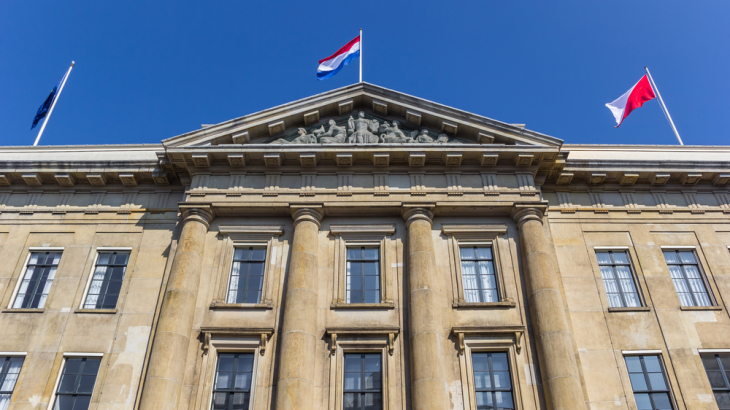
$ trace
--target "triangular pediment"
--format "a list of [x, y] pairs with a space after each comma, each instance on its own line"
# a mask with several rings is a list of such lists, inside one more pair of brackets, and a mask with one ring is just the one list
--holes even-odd
[[525, 129], [523, 126], [501, 122], [367, 83], [358, 83], [224, 122], [164, 140], [163, 145], [168, 148], [262, 144], [327, 144], [331, 143], [374, 144], [380, 143], [413, 144], [426, 143], [520, 145], [550, 147], [561, 147], [562, 140]]

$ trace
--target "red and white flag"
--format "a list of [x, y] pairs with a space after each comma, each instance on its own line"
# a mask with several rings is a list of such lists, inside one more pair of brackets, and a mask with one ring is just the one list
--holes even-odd
[[640, 107], [646, 102], [656, 97], [655, 93], [651, 86], [646, 73], [635, 85], [619, 98], [612, 102], [606, 104], [613, 114], [617, 122], [617, 127], [619, 127], [625, 118], [635, 109]]

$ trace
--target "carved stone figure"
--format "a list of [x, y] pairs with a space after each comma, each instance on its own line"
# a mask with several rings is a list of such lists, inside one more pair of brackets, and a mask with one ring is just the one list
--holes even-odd
[[448, 143], [449, 141], [449, 137], [445, 134], [440, 134], [437, 139], [436, 142], [439, 143]]
[[344, 143], [347, 138], [347, 131], [344, 127], [338, 126], [334, 120], [328, 120], [329, 128], [325, 133], [323, 125], [320, 129], [314, 131], [314, 133], [321, 144], [327, 144]]
[[387, 121], [380, 126], [380, 142], [385, 143], [412, 143], [416, 142], [413, 138], [405, 135], [402, 130], [399, 129], [399, 125], [398, 121], [394, 121], [392, 126], [389, 125]]
[[374, 133], [378, 132], [379, 125], [379, 121], [366, 119], [364, 111], [359, 111], [357, 120], [350, 116], [348, 123], [348, 132], [352, 134], [347, 139], [347, 143], [376, 143], [380, 140]]
[[445, 134], [441, 134], [435, 139], [429, 135], [428, 130], [422, 129], [420, 133], [416, 138], [416, 142], [421, 143], [446, 143], [449, 141], [449, 137]]
[[317, 144], [317, 137], [313, 134], [308, 134], [304, 128], [298, 128], [298, 136], [291, 141], [288, 141], [282, 137], [272, 142], [274, 143], [283, 144]]

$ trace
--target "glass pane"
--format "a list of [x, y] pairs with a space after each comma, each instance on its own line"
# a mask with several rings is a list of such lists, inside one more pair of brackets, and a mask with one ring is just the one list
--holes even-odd
[[377, 393], [365, 393], [363, 398], [364, 410], [380, 410], [382, 407], [382, 403], [381, 394]]
[[347, 260], [359, 260], [361, 259], [361, 255], [362, 253], [360, 248], [348, 248], [347, 251]]
[[223, 372], [219, 372], [216, 377], [215, 388], [216, 389], [230, 389], [231, 387], [232, 377], [232, 373]]
[[[720, 354], [719, 356], [718, 354], [721, 363], [723, 367], [726, 371], [730, 371], [730, 354]], [[714, 360], [714, 355], [711, 356]]]
[[77, 390], [78, 393], [91, 393], [93, 390], [96, 377], [95, 375], [80, 375], [80, 381], [79, 386]]
[[367, 289], [376, 290], [380, 288], [380, 277], [378, 276], [366, 276], [365, 279], [365, 289]]
[[256, 291], [247, 291], [244, 303], [259, 303], [260, 301], [260, 293], [262, 292]]
[[664, 379], [664, 377], [662, 373], [650, 373], [648, 374], [650, 385], [651, 383], [651, 390], [666, 390], [666, 385]]
[[658, 410], [673, 410], [671, 405], [670, 400], [668, 393], [655, 393], [651, 395], [654, 402], [655, 408]]
[[467, 260], [471, 260], [475, 259], [475, 256], [473, 248], [462, 247], [461, 249], [460, 247], [460, 257], [462, 261]]
[[266, 250], [264, 249], [256, 249], [254, 248], [251, 252], [251, 260], [260, 261], [264, 261], [266, 256]]
[[654, 410], [653, 408], [648, 394], [635, 394], [634, 396], [636, 401], [637, 407], [638, 410]]
[[694, 256], [694, 253], [690, 251], [681, 251], [680, 253], [679, 251], [679, 256], [680, 260], [684, 263], [697, 263], [697, 262]]
[[482, 292], [483, 294], [483, 301], [486, 302], [498, 302], [499, 300], [498, 295], [496, 289], [492, 289], [490, 290], [486, 290]]
[[56, 397], [54, 405], [54, 410], [73, 410], [74, 398], [73, 396], [60, 395]]
[[362, 287], [362, 277], [360, 276], [348, 276], [347, 279], [347, 289], [354, 290], [360, 290]]
[[687, 278], [701, 278], [700, 273], [696, 265], [686, 265], [684, 266], [683, 266], [685, 274]]
[[675, 251], [664, 251], [663, 254], [664, 252], [665, 261], [669, 264], [676, 264], [680, 263], [680, 262]]
[[253, 355], [242, 355], [237, 359], [237, 363], [236, 367], [238, 372], [247, 372], [251, 373], [253, 369]]
[[361, 263], [348, 263], [347, 270], [347, 274], [353, 276], [360, 276], [361, 274]]
[[363, 303], [379, 303], [380, 301], [380, 291], [378, 290], [368, 290], [363, 292]]
[[360, 390], [361, 386], [361, 373], [352, 373], [346, 372], [344, 379], [344, 390]]
[[361, 372], [361, 360], [360, 355], [345, 355], [345, 372]]
[[680, 293], [682, 294], [678, 294], [680, 301], [680, 305], [683, 306], [695, 306], [695, 302], [694, 301], [689, 293]]
[[345, 410], [361, 410], [359, 399], [359, 394], [353, 393], [345, 393], [343, 400], [343, 406]]
[[67, 359], [66, 362], [63, 373], [66, 374], [76, 374], [80, 372], [80, 368], [82, 363], [82, 359]]
[[89, 407], [91, 396], [76, 396], [75, 398], [75, 402], [73, 408], [73, 410], [87, 410]]
[[230, 354], [219, 355], [218, 366], [218, 371], [232, 371], [233, 369], [233, 364], [234, 356]]
[[7, 410], [8, 407], [10, 402], [11, 394], [0, 394], [0, 410]]
[[75, 390], [77, 375], [75, 374], [68, 374], [62, 376], [59, 386], [57, 391], [61, 393], [73, 393]]
[[662, 372], [662, 369], [658, 356], [643, 356], [644, 362], [647, 372]]
[[251, 385], [251, 381], [252, 373], [237, 373], [235, 379], [234, 389], [239, 390], [246, 390], [246, 391], [250, 390]]
[[632, 386], [632, 387], [634, 391], [644, 391], [648, 390], [648, 387], [646, 383], [645, 378], [643, 373], [633, 373], [629, 374]]
[[99, 253], [97, 261], [97, 265], [108, 265], [111, 257], [113, 255], [110, 253]]
[[212, 409], [215, 410], [228, 410], [227, 401], [228, 395], [229, 394], [225, 393], [216, 392], [213, 396], [213, 400]]
[[707, 371], [708, 380], [713, 388], [726, 388], [722, 372], [718, 371]]
[[669, 268], [670, 274], [672, 278], [676, 279], [683, 278], [684, 276], [681, 266], [677, 265], [670, 265]]
[[701, 359], [703, 363], [704, 367], [707, 371], [716, 370], [720, 370], [720, 368], [716, 358], [714, 355], [701, 355]]
[[615, 280], [605, 279], [604, 282], [605, 287], [607, 293], [617, 293], [619, 292], [617, 284]]
[[347, 303], [361, 303], [363, 302], [363, 298], [362, 291], [356, 290], [352, 290], [354, 291], [348, 291], [347, 298]]
[[492, 399], [492, 393], [484, 392], [476, 392], [476, 396], [477, 408], [479, 410], [493, 409], [492, 404], [493, 406]]
[[366, 372], [365, 375], [364, 388], [368, 390], [379, 390], [381, 386], [381, 372]]
[[126, 265], [128, 261], [129, 255], [128, 253], [118, 253], [114, 259], [114, 264], [119, 265]]
[[613, 267], [611, 266], [601, 266], [600, 269], [601, 275], [603, 279], [614, 279], [614, 274]]
[[496, 403], [496, 407], [500, 410], [505, 409], [514, 409], [514, 404], [512, 398], [511, 392], [495, 392]]
[[711, 306], [712, 304], [710, 299], [707, 293], [702, 292], [704, 293], [695, 294], [697, 301], [698, 306]]
[[492, 356], [492, 367], [494, 371], [508, 371], [507, 353], [493, 353]]
[[491, 389], [491, 380], [489, 372], [480, 372], [474, 371], [474, 378], [475, 388], [478, 390]]
[[249, 395], [246, 393], [234, 393], [232, 396], [232, 410], [244, 410], [248, 409], [249, 405]]
[[252, 262], [248, 264], [249, 266], [249, 272], [248, 270], [249, 275], [263, 275], [264, 273], [264, 263], [262, 262]]
[[[13, 390], [19, 374], [7, 373], [3, 381], [0, 385], [0, 391], [7, 392], [12, 392]], [[2, 379], [2, 375], [0, 373], [0, 379]]]
[[476, 303], [480, 302], [480, 292], [477, 290], [465, 290], [465, 301], [469, 303]]
[[498, 372], [494, 372], [494, 387], [500, 389], [511, 389], [511, 383], [510, 379], [509, 372], [500, 371]]
[[730, 394], [724, 392], [722, 393], [715, 392], [717, 393], [714, 393], [716, 402], [720, 410], [730, 409]]
[[609, 307], [625, 307], [623, 301], [620, 296], [620, 295], [615, 293], [611, 293], [607, 295], [609, 303]]
[[34, 265], [38, 263], [39, 259], [41, 259], [45, 260], [45, 258], [44, 254], [36, 253], [31, 253], [31, 256], [29, 260], [29, 265]]
[[247, 289], [250, 290], [260, 290], [262, 289], [263, 281], [263, 276], [259, 275], [252, 275], [247, 277]]
[[476, 257], [479, 259], [489, 259], [489, 260], [493, 259], [492, 252], [491, 248], [487, 247], [480, 247], [476, 248]]
[[[491, 262], [478, 262], [479, 272], [480, 275], [484, 277], [488, 276], [494, 278], [494, 272], [493, 267]], [[489, 287], [496, 287], [496, 285], [492, 286]]]
[[368, 372], [381, 371], [381, 359], [380, 355], [365, 355], [365, 371]]
[[690, 291], [689, 287], [686, 280], [684, 279], [673, 279], [674, 284], [676, 289], [678, 293], [686, 293]]
[[234, 254], [234, 260], [239, 260], [237, 261], [243, 260], [247, 260], [248, 258], [249, 250], [247, 249], [240, 248], [236, 248]]
[[379, 267], [377, 262], [366, 262], [362, 264], [363, 266], [363, 274], [371, 276], [380, 274], [379, 273]]
[[618, 278], [625, 279], [632, 279], [632, 275], [629, 266], [616, 266], [615, 268]]
[[608, 252], [597, 252], [596, 255], [599, 264], [611, 264], [612, 262], [611, 260]]
[[628, 307], [637, 307], [641, 306], [641, 303], [637, 293], [629, 293], [624, 295], [625, 299], [626, 299], [626, 303]]
[[476, 353], [472, 355], [472, 364], [474, 371], [489, 371], [488, 364], [488, 354], [481, 353], [477, 354]]
[[379, 249], [375, 248], [365, 248], [363, 251], [363, 259], [370, 260], [378, 260], [379, 258]]
[[476, 275], [472, 275], [468, 274], [467, 275], [463, 275], [463, 283], [464, 289], [478, 289], [477, 279]]
[[620, 264], [627, 264], [629, 263], [626, 252], [613, 252], [613, 258], [615, 263]]

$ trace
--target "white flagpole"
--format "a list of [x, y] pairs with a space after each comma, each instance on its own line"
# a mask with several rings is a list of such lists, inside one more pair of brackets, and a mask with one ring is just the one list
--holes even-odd
[[671, 126], [680, 145], [683, 145], [683, 143], [678, 132], [668, 111], [665, 104], [655, 83], [651, 75], [647, 66], [644, 67], [647, 73], [652, 86], [659, 100], [661, 107]]
[[360, 43], [359, 48], [360, 46], [359, 67], [360, 65], [359, 82], [361, 83], [363, 82], [362, 77], [362, 68], [363, 50], [362, 33], [362, 29], [360, 29], [359, 41]]
[[72, 61], [71, 65], [68, 70], [64, 77], [61, 85], [58, 91], [58, 93], [55, 97], [47, 116], [46, 116], [39, 132], [33, 146], [37, 146], [44, 130], [50, 118], [54, 108], [59, 98], [72, 69], [76, 62]]

